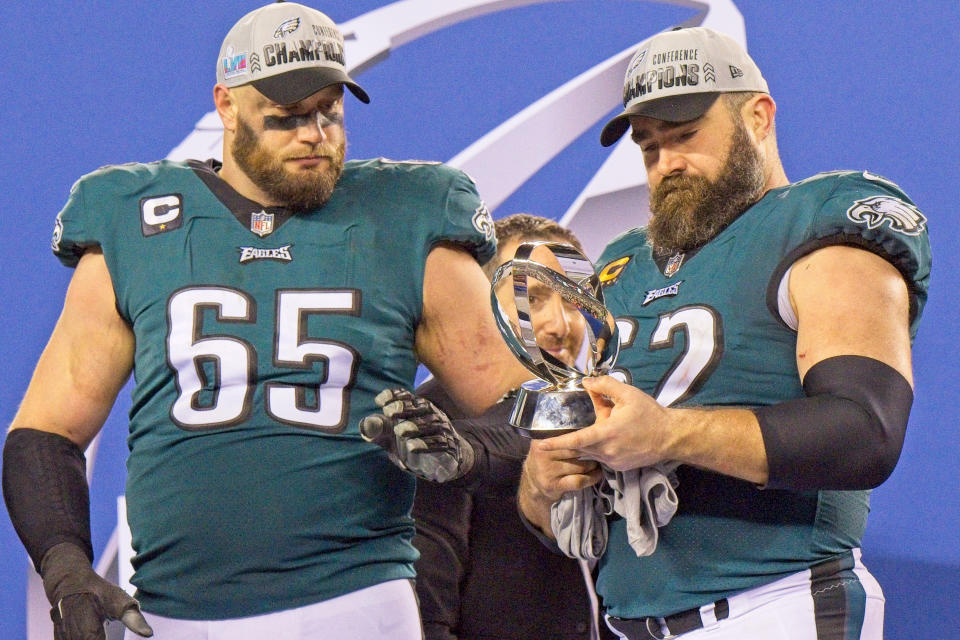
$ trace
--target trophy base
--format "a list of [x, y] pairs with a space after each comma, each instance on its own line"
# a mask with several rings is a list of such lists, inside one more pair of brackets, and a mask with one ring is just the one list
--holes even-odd
[[571, 432], [592, 424], [596, 418], [593, 404], [587, 391], [581, 387], [570, 387], [556, 388], [541, 380], [533, 380], [522, 384], [508, 421], [518, 434], [533, 439], [543, 439]]

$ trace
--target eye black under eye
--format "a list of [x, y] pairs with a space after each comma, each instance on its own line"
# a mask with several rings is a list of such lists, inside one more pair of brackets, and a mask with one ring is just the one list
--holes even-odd
[[343, 114], [339, 111], [331, 107], [331, 108], [326, 111], [319, 111], [320, 120], [324, 121], [323, 126], [339, 125], [343, 125]]
[[343, 124], [343, 115], [338, 111], [332, 107], [325, 111], [315, 111], [305, 114], [293, 114], [285, 116], [269, 115], [263, 117], [263, 129], [287, 131], [296, 129], [314, 122], [322, 127], [333, 126], [339, 126]]
[[268, 115], [263, 117], [263, 129], [290, 131], [309, 124], [313, 119], [312, 114], [303, 114], [299, 115], [280, 116]]

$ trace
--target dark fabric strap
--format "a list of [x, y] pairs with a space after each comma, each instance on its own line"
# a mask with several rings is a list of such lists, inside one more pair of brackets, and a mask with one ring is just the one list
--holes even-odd
[[[865, 605], [863, 588], [853, 570], [857, 563], [853, 551], [849, 550], [810, 567], [811, 592], [814, 600], [815, 620], [820, 638], [843, 638], [846, 629], [861, 629]], [[629, 618], [607, 617], [609, 626], [628, 640], [664, 640], [705, 627], [698, 607], [663, 617], [668, 634], [661, 633], [660, 619], [655, 617]], [[717, 621], [727, 619], [731, 613], [728, 600], [724, 598], [714, 603], [714, 615]]]
[[[649, 617], [632, 619], [609, 616], [608, 623], [613, 629], [624, 636], [629, 640], [663, 640], [705, 627], [700, 612], [700, 608], [693, 608], [662, 618], [669, 634], [665, 635], [661, 632], [659, 618]], [[724, 598], [714, 603], [714, 611], [717, 621], [729, 618], [729, 602]]]

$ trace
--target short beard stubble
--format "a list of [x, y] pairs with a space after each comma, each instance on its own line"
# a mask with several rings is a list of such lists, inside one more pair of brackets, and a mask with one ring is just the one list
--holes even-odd
[[743, 122], [737, 116], [728, 156], [715, 181], [711, 181], [704, 177], [679, 175], [665, 177], [650, 194], [651, 219], [647, 227], [648, 241], [658, 255], [670, 255], [700, 247], [718, 234], [762, 197], [765, 183], [763, 161], [758, 150], [752, 144]]
[[274, 200], [295, 211], [304, 211], [319, 208], [329, 200], [343, 169], [346, 147], [342, 144], [333, 150], [323, 149], [330, 161], [330, 166], [320, 173], [292, 174], [285, 168], [281, 159], [263, 148], [253, 128], [245, 120], [240, 119], [231, 148], [231, 153], [238, 166], [254, 183]]

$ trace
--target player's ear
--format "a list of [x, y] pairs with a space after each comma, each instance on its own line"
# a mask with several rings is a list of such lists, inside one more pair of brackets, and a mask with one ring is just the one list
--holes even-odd
[[238, 108], [237, 97], [233, 90], [221, 84], [216, 84], [213, 91], [214, 102], [217, 112], [221, 119], [225, 130], [232, 131], [236, 130]]
[[758, 142], [764, 141], [774, 130], [774, 121], [776, 109], [776, 104], [769, 94], [758, 93], [744, 104], [742, 112], [746, 127], [751, 131]]

